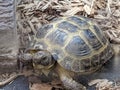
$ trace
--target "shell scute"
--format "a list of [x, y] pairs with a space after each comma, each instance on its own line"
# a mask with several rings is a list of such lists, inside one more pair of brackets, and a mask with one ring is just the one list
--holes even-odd
[[101, 30], [97, 27], [99, 26], [93, 25], [94, 29], [96, 33], [103, 43], [104, 44], [108, 43], [107, 42], [107, 39], [103, 36], [103, 32], [101, 32]]
[[92, 47], [93, 48], [96, 50], [100, 49], [102, 46], [101, 42], [99, 41], [93, 32], [89, 29], [86, 29], [83, 31], [85, 36], [88, 41], [88, 42]]
[[69, 31], [70, 32], [75, 32], [80, 29], [76, 26], [66, 21], [64, 21], [58, 24], [58, 28]]
[[65, 49], [66, 49], [67, 53], [68, 53], [75, 56], [84, 56], [90, 54], [91, 51], [87, 44], [85, 43], [83, 39], [82, 39], [78, 36], [74, 36], [70, 41], [68, 45], [67, 45]]
[[91, 59], [91, 63], [92, 67], [96, 67], [100, 65], [100, 60], [99, 55], [94, 55]]
[[101, 52], [99, 58], [100, 56], [100, 64], [101, 64], [105, 63], [106, 59], [106, 54], [105, 50]]
[[91, 60], [88, 58], [80, 60], [80, 67], [81, 65], [80, 69], [82, 72], [87, 71], [89, 71], [91, 68]]
[[48, 24], [41, 27], [41, 28], [37, 30], [36, 37], [39, 38], [44, 38], [49, 31], [53, 28], [53, 25], [52, 24]]
[[89, 26], [89, 25], [86, 21], [74, 16], [67, 18], [68, 21], [71, 21], [76, 24], [82, 29], [88, 28]]
[[49, 40], [50, 43], [57, 45], [63, 46], [67, 38], [67, 33], [61, 30], [58, 29], [54, 31], [48, 35], [47, 34], [47, 38], [46, 36], [47, 40]]
[[75, 60], [72, 65], [73, 66], [71, 66], [73, 71], [78, 72], [80, 72], [80, 62], [77, 60]]
[[73, 64], [72, 61], [73, 63], [73, 58], [72, 58], [68, 56], [66, 56], [60, 63], [61, 66], [66, 67], [64, 68], [72, 71], [71, 68]]

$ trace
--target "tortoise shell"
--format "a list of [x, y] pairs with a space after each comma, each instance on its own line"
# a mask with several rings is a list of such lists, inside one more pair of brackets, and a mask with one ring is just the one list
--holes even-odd
[[33, 43], [30, 45], [35, 49], [39, 49], [48, 50], [52, 55], [54, 59], [55, 60], [64, 68], [70, 71], [77, 72], [90, 72], [95, 70], [101, 66], [108, 60], [112, 57], [113, 53], [113, 52], [108, 40], [106, 38], [103, 33], [97, 25], [97, 24], [92, 21], [88, 18], [81, 16], [71, 16], [69, 17], [62, 17], [55, 19], [49, 24], [47, 24], [43, 26], [40, 28], [39, 29], [34, 37]]

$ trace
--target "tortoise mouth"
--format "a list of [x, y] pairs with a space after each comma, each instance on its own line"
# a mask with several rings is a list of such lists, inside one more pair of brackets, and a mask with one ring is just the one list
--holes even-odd
[[34, 70], [35, 69], [39, 70], [44, 69], [49, 69], [53, 67], [54, 65], [54, 63], [46, 66], [39, 64], [33, 63]]

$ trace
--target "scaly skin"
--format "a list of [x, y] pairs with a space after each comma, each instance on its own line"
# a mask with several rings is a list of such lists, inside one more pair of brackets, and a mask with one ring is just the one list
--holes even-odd
[[73, 78], [74, 73], [68, 71], [63, 68], [59, 65], [57, 65], [56, 70], [59, 75], [60, 78], [63, 83], [63, 85], [64, 85], [66, 89], [71, 90], [86, 90], [86, 87], [79, 83], [74, 80], [73, 80], [72, 76]]

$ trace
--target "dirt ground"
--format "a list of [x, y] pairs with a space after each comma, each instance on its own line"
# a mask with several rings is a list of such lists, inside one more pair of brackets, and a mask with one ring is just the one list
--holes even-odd
[[[17, 5], [17, 10], [16, 14], [17, 18], [17, 26], [20, 37], [21, 48], [26, 48], [28, 45], [31, 38], [30, 36], [36, 33], [36, 30], [43, 25], [47, 23], [50, 23], [51, 20], [57, 17], [63, 16], [80, 15], [91, 18], [92, 19], [99, 24], [100, 28], [104, 31], [105, 34], [112, 44], [116, 44], [119, 45], [120, 43], [120, 1], [118, 0], [18, 0]], [[63, 89], [61, 82], [58, 82], [54, 81], [50, 83], [36, 83], [32, 85], [31, 90], [54, 90], [56, 89], [53, 88], [58, 88], [55, 90]], [[96, 90], [118, 90], [120, 89], [119, 86], [118, 86], [113, 85], [114, 82], [103, 80], [95, 80], [89, 85], [96, 84]], [[101, 85], [102, 84], [104, 88], [100, 88]], [[108, 89], [106, 89], [106, 85], [108, 85], [107, 88]], [[100, 85], [98, 85], [99, 83]], [[117, 86], [117, 89], [116, 88]]]

